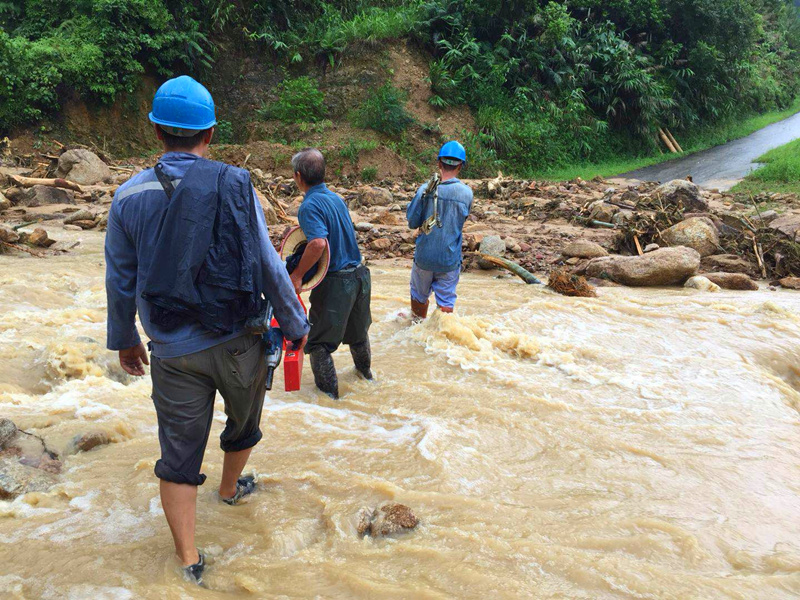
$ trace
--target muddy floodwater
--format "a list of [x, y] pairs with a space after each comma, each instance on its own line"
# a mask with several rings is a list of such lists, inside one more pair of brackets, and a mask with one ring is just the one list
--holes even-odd
[[[780, 599], [800, 596], [800, 293], [787, 291], [701, 293], [691, 290], [600, 289], [597, 299], [570, 299], [512, 279], [470, 272], [462, 280], [457, 316], [435, 316], [413, 327], [406, 318], [408, 267], [373, 265], [373, 329], [375, 384], [356, 379], [347, 350], [336, 353], [342, 397], [338, 403], [316, 392], [307, 364], [300, 393], [270, 392], [264, 409], [263, 438], [249, 466], [259, 477], [259, 492], [240, 508], [220, 504], [215, 493], [222, 466], [217, 439], [225, 419], [219, 402], [204, 469], [209, 478], [198, 499], [198, 543], [210, 558], [205, 591], [184, 582], [178, 572], [152, 469], [159, 453], [149, 378], [126, 378], [105, 349], [105, 303], [102, 233], [62, 231], [58, 226], [51, 237], [83, 241], [74, 252], [49, 259], [0, 255], [0, 415], [43, 437], [51, 448], [64, 454], [75, 435], [100, 431], [111, 435], [113, 444], [66, 456], [57, 487], [0, 504], [0, 598], [197, 599], [247, 598], [494, 599], [541, 598]], [[415, 532], [389, 539], [360, 538], [356, 532], [358, 509], [389, 500], [408, 504], [422, 521]]]

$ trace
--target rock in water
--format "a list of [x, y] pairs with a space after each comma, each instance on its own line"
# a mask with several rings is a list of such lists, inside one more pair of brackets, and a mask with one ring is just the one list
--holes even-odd
[[4, 418], [0, 418], [0, 450], [10, 441], [15, 438], [18, 430], [15, 424], [10, 419]]
[[735, 290], [743, 290], [756, 291], [759, 289], [758, 284], [747, 275], [743, 273], [726, 273], [721, 272], [717, 273], [703, 273], [704, 277], [724, 289]]
[[34, 185], [15, 196], [15, 202], [23, 206], [32, 207], [55, 204], [75, 204], [74, 195], [72, 191], [54, 187], [41, 185]]
[[[506, 249], [505, 242], [497, 235], [487, 235], [480, 241], [479, 252], [493, 256], [499, 257], [503, 257]], [[480, 268], [488, 270], [496, 267], [497, 266], [482, 259], [478, 261]]]
[[49, 238], [47, 233], [44, 229], [40, 228], [35, 228], [28, 238], [28, 242], [32, 245], [43, 247], [48, 247], [57, 242]]
[[664, 248], [647, 253], [641, 256], [611, 256], [592, 259], [585, 268], [586, 275], [590, 277], [605, 277], [623, 285], [634, 286], [663, 286], [680, 284], [696, 273], [700, 263], [700, 256], [695, 249], [684, 247], [675, 247], [673, 248]]
[[705, 257], [701, 260], [701, 265], [704, 270], [715, 272], [744, 273], [752, 276], [758, 277], [758, 271], [755, 265], [746, 259], [733, 254], [718, 254]]
[[696, 249], [701, 257], [709, 256], [718, 252], [719, 244], [719, 239], [716, 228], [711, 220], [703, 217], [693, 217], [680, 222], [665, 230], [661, 234], [661, 239], [670, 246], [685, 246]]
[[796, 290], [800, 290], [800, 277], [796, 277], [788, 276], [790, 277], [785, 277], [779, 280], [780, 285], [785, 288], [790, 289]]
[[594, 258], [608, 255], [608, 253], [603, 247], [596, 243], [588, 240], [574, 240], [562, 249], [562, 255], [566, 257], [587, 258]]
[[73, 440], [73, 445], [76, 452], [78, 451], [85, 452], [93, 449], [96, 447], [109, 444], [110, 440], [107, 434], [102, 432], [91, 432], [93, 433], [88, 433], [81, 436], [76, 436]]
[[702, 196], [699, 187], [692, 182], [682, 179], [676, 179], [663, 184], [656, 188], [653, 194], [660, 195], [663, 201], [670, 204], [681, 204], [685, 210], [694, 211], [706, 211], [710, 208], [707, 202]]
[[374, 537], [386, 536], [409, 531], [418, 525], [419, 520], [408, 506], [395, 503], [387, 503], [376, 509], [362, 508], [358, 515], [359, 521], [357, 527], [359, 535], [370, 535]]
[[47, 491], [57, 480], [53, 474], [46, 471], [21, 464], [13, 457], [0, 457], [0, 499], [9, 500], [26, 493]]
[[693, 276], [687, 280], [683, 287], [685, 287], [707, 292], [717, 292], [721, 290], [720, 286], [712, 282], [707, 278], [703, 276]]
[[18, 233], [9, 227], [4, 225], [0, 225], [0, 241], [11, 243], [15, 243], [19, 241], [20, 237]]
[[67, 224], [75, 223], [77, 221], [94, 221], [95, 217], [90, 211], [85, 209], [82, 209], [68, 215], [64, 220], [64, 223]]
[[93, 185], [99, 183], [112, 180], [112, 174], [108, 166], [94, 153], [86, 149], [73, 149], [65, 152], [59, 157], [56, 175], [82, 185]]

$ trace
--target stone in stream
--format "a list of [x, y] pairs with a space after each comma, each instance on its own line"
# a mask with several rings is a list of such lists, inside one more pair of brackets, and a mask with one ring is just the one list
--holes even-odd
[[681, 284], [697, 272], [700, 262], [700, 256], [695, 249], [684, 247], [675, 247], [656, 250], [640, 256], [613, 256], [601, 257], [593, 259], [582, 269], [588, 277], [604, 277], [621, 284], [629, 286], [663, 286]]
[[690, 288], [706, 292], [717, 292], [721, 290], [720, 286], [714, 283], [704, 276], [699, 275], [688, 278], [684, 285], [685, 288]]
[[84, 209], [80, 209], [75, 212], [70, 214], [64, 219], [64, 223], [67, 224], [75, 223], [77, 221], [94, 221], [95, 215], [88, 210]]
[[0, 241], [11, 243], [17, 243], [20, 239], [20, 235], [10, 227], [4, 225], [0, 225]]
[[15, 438], [18, 430], [14, 422], [6, 418], [0, 418], [0, 449], [4, 448], [7, 443]]
[[575, 257], [578, 258], [594, 258], [608, 255], [608, 253], [603, 247], [596, 243], [588, 240], [581, 239], [570, 242], [562, 251], [562, 256], [569, 258]]
[[800, 277], [787, 276], [779, 280], [779, 284], [784, 288], [796, 290], [800, 290]]
[[32, 245], [47, 248], [57, 242], [49, 238], [47, 233], [44, 229], [40, 228], [36, 228], [29, 236], [27, 241]]
[[755, 265], [746, 259], [733, 254], [716, 254], [710, 256], [704, 257], [701, 262], [702, 269], [707, 271], [714, 272], [744, 273], [757, 278], [759, 274]]
[[55, 204], [75, 204], [74, 195], [72, 191], [50, 186], [39, 185], [35, 185], [30, 188], [24, 190], [15, 197], [15, 203], [23, 206], [32, 207]]
[[76, 452], [86, 452], [102, 445], [108, 445], [111, 441], [107, 434], [103, 432], [92, 432], [85, 434], [76, 436], [72, 442], [72, 446]]
[[[479, 248], [480, 253], [498, 257], [502, 257], [506, 249], [506, 243], [497, 235], [487, 235], [481, 240]], [[496, 267], [497, 266], [482, 259], [478, 261], [480, 268], [488, 270]]]
[[112, 173], [108, 166], [94, 153], [86, 149], [79, 148], [66, 151], [59, 157], [56, 177], [64, 178], [82, 185], [92, 185], [112, 180]]
[[692, 217], [684, 220], [663, 231], [660, 238], [670, 246], [686, 246], [695, 249], [701, 257], [713, 255], [718, 251], [719, 239], [716, 228], [711, 220], [701, 217]]
[[14, 456], [1, 456], [0, 461], [0, 500], [10, 500], [24, 494], [32, 492], [44, 492], [57, 482], [57, 478], [49, 471], [21, 464]]
[[708, 202], [702, 197], [699, 187], [692, 182], [684, 179], [677, 179], [665, 183], [657, 187], [653, 194], [661, 197], [662, 201], [668, 204], [677, 204], [682, 205], [685, 210], [692, 211], [707, 211], [709, 208]]
[[358, 517], [357, 531], [360, 536], [369, 535], [376, 537], [387, 536], [412, 530], [419, 524], [419, 520], [408, 506], [395, 503], [387, 503], [375, 509], [365, 507], [359, 510]]
[[747, 274], [741, 273], [730, 273], [718, 272], [716, 273], [704, 273], [703, 276], [723, 289], [757, 291], [759, 288], [757, 283], [750, 278]]

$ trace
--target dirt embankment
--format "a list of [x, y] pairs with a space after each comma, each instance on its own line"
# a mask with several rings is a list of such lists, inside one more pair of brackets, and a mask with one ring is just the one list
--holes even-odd
[[[564, 183], [521, 180], [499, 176], [493, 179], [465, 180], [475, 193], [475, 203], [464, 228], [465, 269], [493, 267], [480, 259], [480, 253], [503, 257], [534, 273], [545, 274], [558, 267], [594, 278], [596, 284], [660, 285], [682, 283], [697, 273], [706, 273], [711, 281], [750, 290], [750, 278], [784, 282], [787, 287], [800, 284], [800, 248], [793, 239], [800, 225], [797, 197], [782, 194], [760, 199], [777, 208], [766, 209], [764, 204], [746, 203], [732, 194], [704, 191], [685, 179], [662, 184], [633, 181], [576, 180]], [[42, 222], [70, 229], [103, 229], [115, 188], [144, 166], [109, 162], [85, 148], [62, 149], [45, 161], [15, 155], [6, 148], [0, 173], [0, 220], [5, 224], [0, 233], [0, 244], [7, 250], [21, 250], [40, 255], [68, 250], [34, 229]], [[333, 154], [330, 167], [341, 176], [331, 178], [330, 187], [342, 196], [349, 208], [360, 244], [368, 260], [391, 259], [408, 262], [413, 256], [417, 232], [408, 229], [404, 212], [418, 186], [412, 167], [395, 164], [397, 174], [375, 183], [359, 182], [355, 168], [344, 174], [346, 164]], [[274, 148], [260, 141], [248, 145], [217, 147], [214, 156], [249, 169], [277, 246], [286, 230], [297, 223], [296, 215], [302, 199], [291, 179], [288, 167], [289, 153], [276, 161]], [[716, 277], [721, 273], [739, 273], [737, 277]]]

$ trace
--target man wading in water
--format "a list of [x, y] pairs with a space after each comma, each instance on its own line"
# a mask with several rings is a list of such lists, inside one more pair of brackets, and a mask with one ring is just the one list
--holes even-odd
[[439, 181], [436, 190], [428, 194], [428, 187], [437, 183], [433, 181], [422, 185], [407, 209], [407, 218], [410, 229], [422, 228], [417, 240], [410, 284], [411, 308], [415, 319], [424, 319], [427, 315], [430, 294], [433, 290], [439, 311], [452, 312], [457, 298], [456, 289], [460, 276], [462, 257], [462, 232], [464, 223], [470, 212], [473, 200], [473, 191], [457, 178], [466, 160], [465, 148], [458, 141], [450, 141], [443, 145], [438, 156]]
[[106, 244], [106, 283], [108, 302], [108, 349], [118, 350], [121, 367], [131, 375], [144, 376], [148, 355], [135, 326], [136, 312], [151, 343], [153, 398], [157, 415], [161, 456], [154, 468], [159, 479], [162, 504], [185, 575], [200, 584], [205, 560], [195, 547], [196, 489], [207, 478], [200, 471], [213, 417], [216, 391], [223, 397], [227, 419], [220, 446], [225, 453], [219, 495], [224, 502], [234, 505], [256, 488], [253, 476], [239, 478], [253, 448], [261, 438], [260, 421], [265, 391], [266, 369], [262, 337], [244, 331], [245, 320], [265, 312], [265, 297], [272, 305], [285, 337], [303, 347], [309, 327], [285, 267], [269, 240], [265, 219], [245, 170], [204, 159], [216, 125], [214, 103], [207, 89], [189, 77], [183, 76], [165, 82], [156, 93], [150, 118], [166, 152], [155, 167], [136, 175], [117, 190], [109, 214]]
[[325, 160], [320, 150], [307, 148], [297, 153], [291, 160], [295, 183], [305, 196], [298, 212], [298, 220], [308, 242], [300, 262], [291, 275], [295, 290], [299, 293], [305, 273], [319, 261], [327, 243], [329, 247], [330, 262], [327, 274], [320, 284], [311, 291], [309, 319], [311, 324], [307, 348], [317, 388], [335, 398], [339, 398], [338, 379], [331, 354], [343, 343], [348, 344], [357, 370], [365, 379], [372, 379], [370, 347], [368, 333], [371, 322], [371, 281], [369, 269], [362, 264], [362, 257], [358, 247], [353, 224], [348, 209], [342, 198], [329, 190], [325, 184]]

